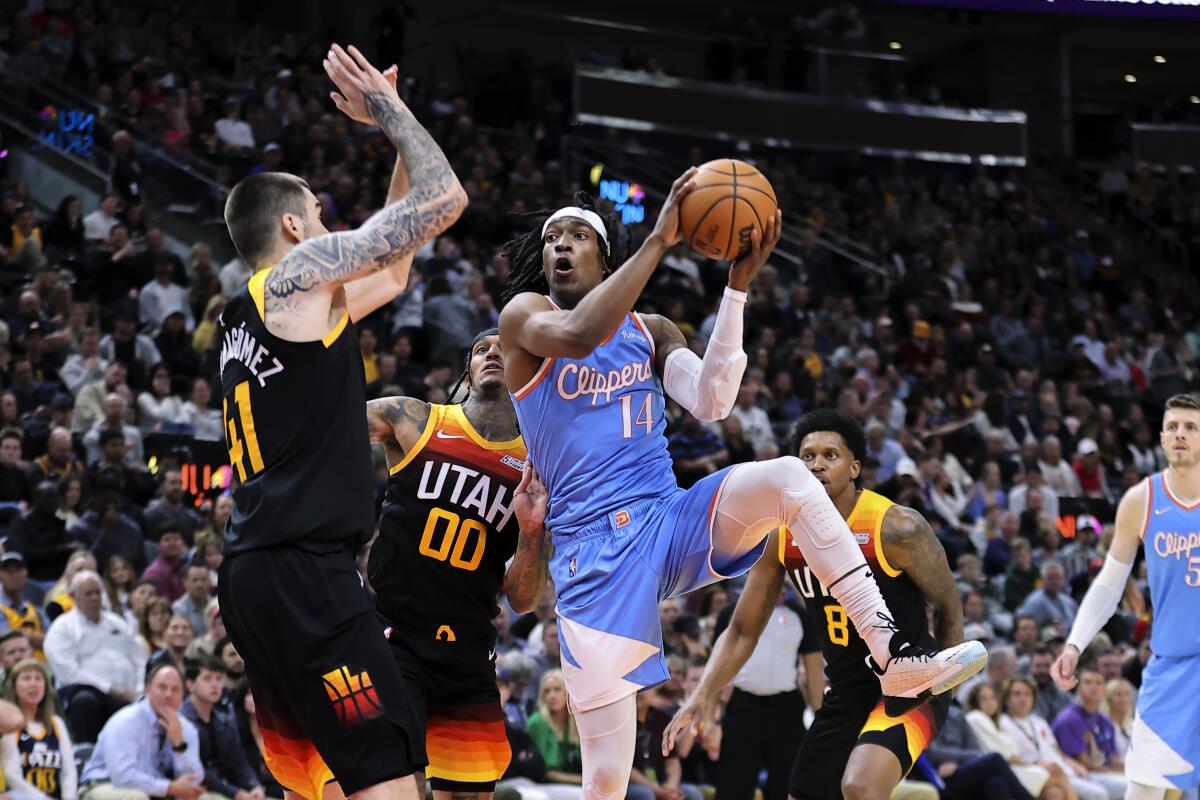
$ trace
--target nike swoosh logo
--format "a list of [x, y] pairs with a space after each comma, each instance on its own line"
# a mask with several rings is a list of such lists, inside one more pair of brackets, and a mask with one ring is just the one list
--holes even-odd
[[1167, 508], [1155, 509], [1154, 512], [1155, 516], [1161, 515], [1169, 511], [1169, 507]]
[[496, 658], [496, 650], [492, 648], [489, 652], [489, 662], [494, 662]]
[[467, 437], [463, 435], [453, 435], [447, 434], [441, 430], [438, 430], [436, 434], [437, 438], [444, 439], [464, 439]]

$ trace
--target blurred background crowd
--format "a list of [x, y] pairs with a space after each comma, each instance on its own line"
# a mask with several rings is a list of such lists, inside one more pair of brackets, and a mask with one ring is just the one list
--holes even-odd
[[[968, 637], [988, 643], [988, 671], [962, 688], [951, 720], [902, 788], [916, 796], [983, 796], [953, 782], [960, 763], [1001, 752], [1032, 797], [1116, 797], [1152, 620], [1141, 568], [1086, 662], [1092, 667], [1073, 696], [1053, 687], [1048, 671], [1111, 539], [1113, 508], [1123, 491], [1165, 465], [1157, 434], [1164, 399], [1200, 387], [1200, 316], [1187, 258], [1200, 256], [1200, 197], [1192, 170], [1135, 163], [1121, 141], [1089, 181], [1058, 182], [1033, 165], [987, 166], [688, 137], [664, 149], [648, 135], [608, 127], [596, 134], [631, 175], [667, 150], [671, 169], [733, 154], [753, 162], [773, 182], [790, 236], [752, 287], [745, 324], [749, 367], [734, 412], [721, 424], [703, 424], [671, 406], [669, 444], [681, 486], [727, 465], [785, 453], [791, 425], [807, 410], [835, 406], [860, 420], [868, 438], [860, 483], [922, 513], [938, 534], [960, 587]], [[335, 112], [319, 62], [327, 40], [253, 24], [223, 36], [196, 11], [106, 0], [4, 3], [2, 70], [18, 89], [7, 99], [52, 127], [66, 111], [44, 88], [60, 81], [91, 99], [96, 146], [105, 150], [103, 192], [48, 194], [0, 153], [0, 598], [0, 668], [35, 726], [57, 692], [62, 742], [84, 773], [54, 790], [26, 779], [15, 736], [0, 742], [9, 795], [71, 799], [87, 782], [92, 749], [111, 715], [146, 691], [146, 673], [167, 662], [186, 672], [184, 712], [200, 729], [208, 792], [239, 800], [281, 795], [262, 764], [251, 696], [214, 599], [224, 525], [230, 513], [214, 330], [216, 316], [250, 276], [215, 223], [223, 191], [251, 172], [280, 169], [301, 175], [321, 198], [330, 230], [358, 227], [384, 200], [396, 154], [381, 134]], [[494, 325], [509, 270], [500, 245], [533, 224], [521, 214], [562, 205], [578, 189], [604, 194], [560, 145], [575, 128], [572, 74], [578, 53], [535, 67], [515, 53], [437, 80], [405, 49], [404, 29], [420, 14], [404, 2], [385, 5], [374, 19], [377, 63], [400, 63], [402, 96], [443, 147], [471, 198], [461, 221], [418, 253], [406, 292], [357, 327], [370, 398], [403, 394], [442, 403], [475, 332]], [[739, 593], [734, 580], [660, 606], [672, 680], [640, 697], [634, 797], [693, 798], [749, 776], [767, 800], [780, 800], [789, 764], [746, 718], [729, 719], [663, 759], [659, 742], [666, 719], [693, 687]], [[566, 708], [551, 594], [530, 616], [498, 615], [498, 669], [514, 752], [513, 788], [527, 797], [579, 797], [579, 742]], [[811, 92], [820, 48], [887, 46], [888, 31], [871, 31], [856, 5], [818, 3], [801, 15], [715, 12], [696, 79]], [[669, 316], [702, 354], [726, 274], [681, 244], [664, 259], [638, 307]], [[811, 634], [793, 643], [797, 669], [782, 681], [763, 681], [753, 660], [728, 690], [819, 703]], [[202, 224], [182, 229], [162, 176], [165, 163], [205, 164], [212, 188], [189, 208]], [[857, 80], [848, 96], [936, 100], [946, 94], [927, 78]], [[1070, 723], [1076, 706], [1111, 719], [1112, 740], [1083, 742]], [[609, 65], [655, 76], [672, 73], [660, 60], [623, 47]], [[1163, 97], [1124, 106], [1188, 122], [1189, 107]], [[19, 675], [40, 674], [43, 698], [24, 703]], [[659, 202], [647, 196], [647, 219], [627, 226], [635, 245], [648, 231]], [[812, 625], [790, 591], [779, 610]], [[796, 717], [784, 751], [804, 734]]]

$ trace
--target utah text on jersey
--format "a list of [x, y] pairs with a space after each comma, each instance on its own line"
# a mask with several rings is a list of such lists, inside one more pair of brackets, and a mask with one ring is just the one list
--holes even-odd
[[259, 380], [260, 385], [265, 387], [266, 379], [283, 371], [285, 366], [276, 357], [272, 356], [266, 347], [258, 343], [254, 335], [245, 330], [245, 321], [239, 326], [226, 332], [219, 356], [219, 373], [223, 373], [225, 366], [230, 359], [240, 362]]
[[[508, 488], [498, 483], [494, 486], [491, 478], [486, 474], [459, 464], [429, 460], [425, 462], [417, 492], [418, 499], [435, 500], [442, 499], [449, 503], [459, 505], [463, 510], [474, 509], [490, 525], [498, 529], [503, 528], [513, 514], [513, 495], [506, 498]], [[505, 461], [506, 465], [517, 469], [516, 465]], [[521, 470], [524, 465], [515, 458], [511, 461], [521, 464]], [[457, 477], [450, 477], [453, 472]]]

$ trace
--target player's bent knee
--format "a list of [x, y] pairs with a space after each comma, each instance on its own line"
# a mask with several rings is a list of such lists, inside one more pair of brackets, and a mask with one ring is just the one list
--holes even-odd
[[622, 800], [625, 796], [629, 778], [629, 770], [609, 765], [604, 765], [589, 770], [583, 789], [583, 800]]
[[890, 796], [890, 791], [883, 791], [880, 787], [873, 785], [871, 781], [863, 777], [847, 773], [843, 778], [841, 785], [842, 793], [845, 800], [888, 800]]

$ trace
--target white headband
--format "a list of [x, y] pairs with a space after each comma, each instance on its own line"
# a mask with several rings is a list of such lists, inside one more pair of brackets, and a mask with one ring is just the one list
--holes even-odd
[[595, 212], [576, 207], [563, 207], [553, 213], [543, 225], [541, 235], [544, 240], [548, 228], [552, 223], [565, 218], [579, 218], [586, 222], [597, 234], [604, 243], [604, 251], [606, 255], [610, 252], [606, 229], [603, 219]]

